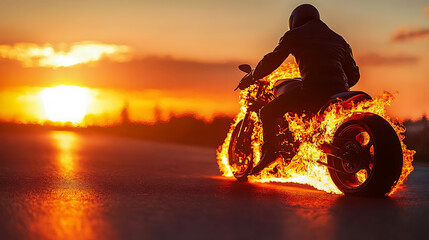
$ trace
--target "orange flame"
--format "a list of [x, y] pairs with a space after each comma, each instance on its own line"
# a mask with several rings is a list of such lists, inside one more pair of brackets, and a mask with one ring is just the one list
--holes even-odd
[[[332, 143], [336, 129], [352, 115], [356, 113], [373, 113], [379, 115], [389, 122], [396, 132], [400, 140], [403, 153], [403, 167], [401, 175], [396, 184], [389, 193], [390, 196], [397, 191], [409, 175], [413, 170], [412, 162], [415, 151], [409, 150], [403, 142], [405, 129], [401, 122], [393, 120], [387, 115], [386, 106], [389, 106], [393, 100], [393, 95], [389, 93], [385, 92], [382, 96], [369, 101], [366, 101], [355, 104], [350, 108], [345, 108], [340, 104], [331, 105], [325, 112], [325, 116], [318, 116], [314, 117], [309, 120], [304, 120], [303, 116], [285, 114], [285, 118], [289, 124], [289, 130], [293, 132], [295, 139], [302, 143], [297, 153], [289, 164], [285, 165], [281, 159], [279, 159], [269, 167], [263, 170], [260, 175], [254, 176], [249, 176], [249, 182], [290, 182], [311, 185], [317, 189], [332, 193], [341, 194], [341, 191], [336, 187], [331, 178], [327, 168], [316, 161], [327, 162], [327, 156], [320, 148], [321, 144], [325, 143]], [[218, 165], [223, 175], [229, 177], [233, 176], [232, 170], [228, 163], [228, 150], [232, 133], [236, 125], [244, 118], [246, 111], [246, 95], [256, 91], [249, 89], [241, 92], [241, 111], [236, 117], [222, 146], [220, 146], [217, 152]], [[270, 83], [266, 91], [271, 91], [277, 79], [300, 77], [297, 66], [292, 63], [285, 63], [279, 67], [276, 71], [262, 80]], [[254, 159], [256, 165], [261, 156], [260, 147], [262, 143], [262, 128], [257, 116], [254, 112], [250, 117], [255, 123], [254, 133], [252, 137], [254, 153]], [[358, 172], [358, 178], [364, 181], [366, 172]], [[272, 170], [276, 167], [276, 171]]]

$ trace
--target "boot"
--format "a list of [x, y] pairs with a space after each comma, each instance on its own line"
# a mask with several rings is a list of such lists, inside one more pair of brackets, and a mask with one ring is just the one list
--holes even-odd
[[265, 143], [262, 147], [262, 155], [261, 159], [257, 165], [252, 169], [251, 174], [253, 175], [257, 174], [261, 171], [266, 167], [275, 161], [279, 156], [273, 145], [270, 146], [266, 144]]

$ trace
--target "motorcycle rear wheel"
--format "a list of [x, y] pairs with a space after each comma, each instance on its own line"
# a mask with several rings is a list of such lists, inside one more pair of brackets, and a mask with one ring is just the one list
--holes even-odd
[[403, 158], [401, 145], [398, 136], [392, 127], [386, 120], [379, 116], [374, 114], [356, 114], [338, 128], [335, 134], [333, 145], [341, 149], [348, 154], [339, 158], [328, 155], [328, 164], [338, 170], [329, 169], [330, 174], [332, 179], [335, 184], [344, 194], [351, 195], [378, 197], [383, 196], [389, 192], [396, 183], [400, 176], [402, 170]]

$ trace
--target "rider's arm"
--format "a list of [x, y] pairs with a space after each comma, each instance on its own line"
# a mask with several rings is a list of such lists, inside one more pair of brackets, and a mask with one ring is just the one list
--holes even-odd
[[290, 53], [290, 34], [291, 30], [285, 33], [285, 34], [280, 40], [278, 45], [277, 46], [274, 50], [263, 57], [263, 59], [259, 62], [254, 71], [253, 76], [255, 80], [260, 79], [268, 75], [278, 68], [288, 56]]
[[343, 64], [343, 68], [348, 79], [348, 83], [349, 87], [351, 87], [355, 85], [358, 81], [360, 77], [359, 69], [353, 57], [352, 51], [350, 46], [347, 43], [347, 51], [345, 57], [344, 63]]

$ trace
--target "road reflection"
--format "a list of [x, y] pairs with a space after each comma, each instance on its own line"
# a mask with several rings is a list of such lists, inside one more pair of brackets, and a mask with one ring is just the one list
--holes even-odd
[[[253, 208], [248, 208], [249, 214], [255, 214], [255, 218], [261, 218], [269, 224], [270, 231], [276, 233], [275, 236], [283, 236], [290, 239], [299, 239], [311, 237], [310, 239], [334, 239], [338, 229], [336, 225], [332, 223], [334, 220], [331, 210], [334, 204], [343, 195], [328, 194], [305, 185], [294, 184], [258, 183], [248, 183], [238, 182], [234, 178], [212, 177], [225, 194], [233, 198], [239, 197], [245, 205], [256, 206], [264, 209], [262, 217], [260, 211], [253, 212]], [[272, 203], [272, 205], [265, 205], [267, 201]], [[280, 203], [276, 201], [280, 199]]]
[[57, 160], [57, 164], [59, 172], [61, 177], [66, 178], [72, 178], [74, 174], [75, 168], [75, 161], [79, 160], [74, 154], [76, 150], [77, 145], [78, 137], [75, 133], [70, 132], [58, 131], [54, 131], [51, 135], [58, 150]]
[[[29, 225], [30, 230], [36, 238], [49, 239], [102, 239], [106, 237], [106, 234], [110, 234], [108, 224], [104, 220], [100, 213], [103, 205], [100, 197], [92, 190], [88, 186], [79, 175], [79, 161], [81, 156], [77, 153], [81, 146], [82, 142], [81, 136], [71, 132], [56, 131], [51, 133], [51, 138], [53, 143], [57, 149], [57, 154], [54, 160], [58, 175], [52, 183], [52, 186], [47, 190], [40, 193], [31, 194], [30, 199], [29, 208], [33, 211], [34, 219]], [[112, 238], [111, 234], [108, 238]]]

